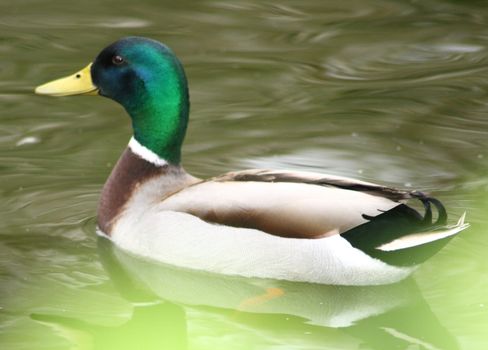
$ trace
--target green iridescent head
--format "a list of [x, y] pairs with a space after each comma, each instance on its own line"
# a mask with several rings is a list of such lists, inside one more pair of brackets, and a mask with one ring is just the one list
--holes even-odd
[[36, 93], [60, 96], [79, 94], [92, 94], [96, 91], [101, 95], [112, 99], [123, 105], [131, 118], [135, 138], [139, 143], [169, 162], [175, 164], [180, 163], [181, 149], [187, 126], [189, 111], [189, 99], [187, 82], [183, 67], [172, 51], [164, 45], [154, 40], [140, 37], [126, 37], [115, 42], [101, 51], [90, 66], [71, 76], [41, 86], [36, 89]]

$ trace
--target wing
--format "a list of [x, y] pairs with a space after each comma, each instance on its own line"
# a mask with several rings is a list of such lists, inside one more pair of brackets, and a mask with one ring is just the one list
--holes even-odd
[[350, 190], [364, 192], [374, 195], [384, 197], [396, 201], [414, 198], [425, 198], [425, 194], [418, 191], [408, 191], [345, 177], [310, 172], [298, 171], [280, 171], [260, 169], [253, 169], [243, 171], [231, 172], [215, 178], [216, 181], [244, 181], [273, 182], [302, 183], [307, 184], [333, 187]]
[[[296, 238], [319, 238], [334, 234], [340, 234], [369, 221], [372, 218], [402, 204], [397, 201], [422, 196], [418, 193], [398, 190], [392, 188], [346, 178], [306, 172], [255, 170], [229, 173], [188, 187], [164, 199], [161, 203], [161, 209], [187, 212], [209, 222], [237, 227], [255, 228], [273, 235]], [[416, 218], [421, 216], [412, 209], [415, 214], [408, 213]]]

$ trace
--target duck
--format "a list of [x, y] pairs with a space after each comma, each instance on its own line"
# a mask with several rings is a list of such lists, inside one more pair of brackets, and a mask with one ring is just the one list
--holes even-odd
[[[107, 46], [86, 67], [72, 75], [46, 83], [35, 88], [35, 94], [53, 96], [89, 95], [106, 97], [122, 105], [130, 117], [133, 134], [102, 189], [97, 215], [97, 232], [110, 240], [121, 249], [154, 262], [223, 275], [337, 285], [377, 285], [395, 283], [407, 277], [422, 263], [441, 249], [456, 235], [468, 227], [464, 213], [456, 223], [448, 224], [447, 211], [439, 200], [419, 191], [400, 189], [345, 177], [305, 171], [262, 169], [234, 171], [204, 179], [194, 177], [183, 168], [181, 150], [189, 120], [190, 104], [188, 83], [182, 63], [168, 46], [149, 38], [132, 36], [120, 39]], [[415, 209], [416, 202], [423, 210]]]

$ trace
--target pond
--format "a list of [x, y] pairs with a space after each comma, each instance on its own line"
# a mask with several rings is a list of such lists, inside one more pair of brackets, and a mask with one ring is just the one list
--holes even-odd
[[[379, 0], [307, 1], [102, 1], [21, 0], [0, 2], [0, 194], [0, 346], [10, 349], [486, 349], [488, 321], [487, 199], [488, 119], [488, 10], [483, 1], [428, 0], [394, 1]], [[342, 175], [399, 187], [428, 191], [444, 202], [453, 222], [466, 211], [471, 227], [418, 269], [410, 279], [398, 284], [380, 287], [340, 287], [273, 281], [258, 281], [208, 275], [145, 262], [120, 251], [95, 234], [96, 209], [101, 187], [131, 135], [129, 120], [122, 108], [108, 99], [96, 97], [46, 98], [32, 94], [35, 86], [85, 67], [104, 46], [126, 35], [147, 36], [169, 44], [184, 64], [190, 84], [191, 120], [183, 152], [184, 167], [195, 176], [208, 177], [232, 170], [251, 168], [296, 169]], [[263, 300], [262, 296], [271, 288], [280, 288], [287, 293], [283, 298]]]

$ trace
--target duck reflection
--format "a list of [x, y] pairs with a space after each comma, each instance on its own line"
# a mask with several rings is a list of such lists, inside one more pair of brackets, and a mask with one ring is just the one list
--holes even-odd
[[53, 323], [91, 335], [91, 349], [177, 349], [200, 348], [217, 349], [221, 348], [246, 349], [258, 348], [329, 349], [341, 348], [382, 349], [406, 349], [414, 345], [420, 349], [458, 349], [456, 341], [439, 322], [426, 303], [412, 279], [393, 285], [364, 287], [331, 286], [271, 280], [251, 279], [216, 275], [149, 262], [120, 250], [104, 238], [99, 237], [98, 246], [103, 265], [120, 294], [133, 304], [132, 318], [126, 323], [117, 327], [100, 327], [72, 319], [39, 314], [31, 316], [36, 320]]
[[184, 311], [181, 307], [168, 303], [159, 303], [157, 304], [134, 307], [130, 320], [121, 325], [109, 327], [90, 323], [72, 318], [55, 315], [39, 314], [32, 314], [31, 318], [40, 322], [47, 324], [70, 343], [69, 349], [98, 349], [102, 350], [117, 349], [121, 350], [130, 349], [158, 350], [163, 349], [187, 349], [186, 323]]

